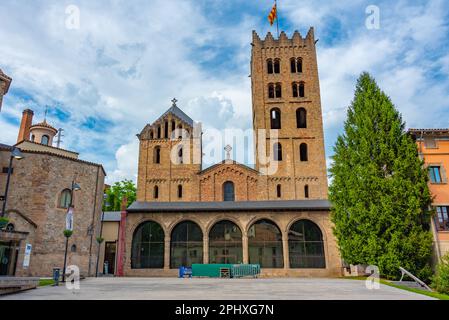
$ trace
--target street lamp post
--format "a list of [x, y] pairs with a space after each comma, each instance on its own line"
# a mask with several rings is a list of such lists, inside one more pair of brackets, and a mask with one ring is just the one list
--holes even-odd
[[[66, 267], [67, 255], [68, 247], [68, 243], [69, 237], [72, 235], [65, 234], [66, 239], [65, 248], [64, 261], [62, 278], [62, 282], [65, 282]], [[73, 181], [72, 180], [71, 188], [71, 192], [70, 203], [68, 209], [69, 210], [73, 210], [73, 203], [74, 191], [77, 191], [81, 189], [79, 185]]]
[[2, 208], [1, 217], [4, 217], [6, 213], [6, 208], [8, 191], [9, 187], [10, 179], [12, 168], [13, 159], [15, 159], [20, 160], [24, 158], [23, 154], [21, 152], [17, 147], [13, 147], [13, 148], [11, 152], [10, 160], [9, 164], [8, 171], [6, 186], [4, 197], [3, 205]]

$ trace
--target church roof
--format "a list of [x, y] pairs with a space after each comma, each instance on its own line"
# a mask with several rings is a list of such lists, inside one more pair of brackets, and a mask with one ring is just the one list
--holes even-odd
[[246, 165], [240, 163], [234, 160], [222, 160], [222, 161], [204, 169], [199, 172], [199, 174], [202, 174], [207, 172], [213, 170], [219, 166], [224, 164], [225, 165], [235, 165], [241, 167], [246, 170], [249, 170], [257, 174], [259, 173], [258, 171]]
[[173, 99], [173, 104], [163, 115], [158, 118], [155, 122], [159, 121], [159, 120], [164, 118], [170, 113], [174, 115], [191, 126], [193, 127], [193, 120], [179, 108], [176, 104], [176, 99]]
[[271, 200], [267, 201], [234, 201], [204, 202], [142, 202], [136, 201], [126, 210], [130, 213], [155, 212], [172, 212], [221, 211], [262, 211], [266, 210], [275, 211], [277, 210], [282, 211], [309, 210], [314, 211], [329, 210], [331, 207], [329, 200]]

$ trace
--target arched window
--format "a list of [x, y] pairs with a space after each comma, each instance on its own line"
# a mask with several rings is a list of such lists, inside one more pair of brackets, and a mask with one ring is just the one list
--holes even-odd
[[150, 220], [139, 225], [134, 233], [132, 240], [131, 257], [131, 269], [152, 268], [164, 268], [164, 233], [162, 227], [157, 223]]
[[41, 144], [46, 145], [50, 144], [49, 143], [49, 136], [47, 135], [43, 135], [41, 139]]
[[7, 232], [12, 232], [16, 229], [15, 228], [14, 224], [10, 223], [8, 223], [5, 229]]
[[270, 83], [268, 86], [268, 98], [271, 98], [269, 99], [275, 98], [275, 91], [274, 84]]
[[70, 206], [71, 200], [71, 190], [69, 189], [65, 189], [61, 192], [60, 196], [59, 207], [62, 208], [67, 208]]
[[296, 72], [298, 73], [302, 73], [303, 68], [302, 63], [302, 58], [297, 58], [296, 63]]
[[296, 60], [295, 58], [291, 58], [290, 61], [291, 73], [296, 73]]
[[169, 130], [168, 121], [165, 121], [164, 126], [164, 138], [168, 138], [168, 132]]
[[291, 73], [302, 73], [303, 67], [302, 58], [291, 58], [290, 61]]
[[304, 108], [300, 108], [296, 110], [296, 116], [297, 128], [307, 128], [307, 113], [305, 109]]
[[232, 181], [228, 181], [223, 184], [223, 201], [235, 201], [235, 195], [234, 184]]
[[276, 83], [275, 90], [275, 98], [281, 98], [282, 96], [282, 88], [281, 83]]
[[308, 161], [308, 150], [307, 150], [308, 148], [306, 143], [302, 143], [300, 146], [300, 161]]
[[306, 185], [304, 187], [304, 194], [305, 198], [309, 198], [309, 187], [310, 186]]
[[35, 137], [34, 133], [31, 137], [31, 141], [34, 142], [35, 141]]
[[161, 137], [161, 128], [160, 124], [157, 128], [157, 138], [160, 139]]
[[304, 82], [300, 82], [298, 88], [298, 93], [299, 97], [305, 97], [305, 87]]
[[189, 267], [193, 264], [203, 263], [203, 235], [199, 226], [195, 223], [191, 221], [184, 221], [176, 225], [171, 234], [171, 245], [170, 268], [178, 268], [181, 266], [185, 266]]
[[274, 62], [274, 72], [275, 74], [279, 74], [280, 72], [280, 59], [275, 59]]
[[171, 122], [171, 131], [174, 131], [176, 128], [176, 123], [173, 119]]
[[77, 247], [74, 243], [71, 247], [71, 251], [72, 253], [76, 252], [77, 248]]
[[273, 63], [272, 59], [268, 59], [267, 62], [267, 73], [269, 74], [273, 74]]
[[277, 196], [279, 198], [281, 198], [281, 186], [279, 183], [276, 188]]
[[225, 220], [216, 223], [209, 232], [209, 263], [214, 264], [238, 264], [243, 262], [242, 237], [242, 233], [239, 227], [235, 223]]
[[181, 123], [178, 127], [178, 138], [181, 139], [183, 138], [183, 128]]
[[274, 161], [282, 161], [282, 145], [280, 143], [276, 143], [274, 144], [273, 145], [273, 157]]
[[183, 164], [183, 148], [181, 147], [179, 147], [178, 152], [177, 161], [178, 159], [177, 163], [179, 164]]
[[154, 148], [154, 163], [159, 164], [161, 163], [161, 148], [158, 146]]
[[316, 224], [309, 220], [299, 220], [292, 225], [289, 231], [288, 240], [289, 246], [290, 268], [325, 268], [325, 258], [323, 238], [321, 230]]
[[298, 97], [298, 86], [296, 82], [293, 82], [292, 85], [292, 96], [294, 97]]
[[178, 198], [182, 198], [183, 196], [183, 189], [182, 185], [178, 185]]
[[154, 135], [153, 130], [150, 130], [150, 139], [153, 139], [154, 137]]
[[264, 219], [262, 219], [254, 223], [248, 230], [248, 239], [249, 261], [250, 264], [260, 264], [262, 268], [283, 268], [284, 265], [283, 260], [283, 253], [282, 236], [281, 232], [274, 222]]
[[153, 195], [154, 199], [158, 199], [159, 197], [159, 187], [157, 186], [154, 187], [154, 191]]
[[281, 111], [277, 108], [275, 108], [270, 110], [271, 128], [272, 129], [281, 129]]

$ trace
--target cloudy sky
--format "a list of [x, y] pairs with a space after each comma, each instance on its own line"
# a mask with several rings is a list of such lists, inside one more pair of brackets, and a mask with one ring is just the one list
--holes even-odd
[[[47, 122], [65, 130], [62, 147], [80, 152], [80, 158], [103, 164], [108, 174], [108, 184], [124, 178], [136, 179], [138, 141], [135, 135], [148, 123], [153, 121], [170, 107], [173, 96], [179, 100], [178, 105], [195, 120], [202, 122], [206, 141], [208, 130], [230, 128], [251, 129], [251, 92], [249, 74], [251, 31], [256, 30], [262, 38], [269, 31], [275, 32], [266, 19], [274, 0], [203, 0], [53, 1], [2, 0], [0, 8], [0, 68], [14, 79], [0, 114], [1, 143], [15, 144], [22, 110], [28, 107], [35, 111], [35, 121], [41, 121], [48, 107]], [[335, 139], [341, 131], [347, 108], [352, 98], [356, 79], [362, 71], [370, 71], [401, 112], [408, 127], [449, 127], [449, 3], [443, 0], [413, 1], [365, 1], [279, 0], [280, 28], [290, 36], [296, 29], [304, 36], [310, 26], [314, 26], [317, 46], [326, 148], [326, 156], [330, 158]], [[365, 20], [371, 21], [371, 4], [380, 8], [379, 29], [367, 28]], [[73, 15], [79, 8], [79, 29]]]

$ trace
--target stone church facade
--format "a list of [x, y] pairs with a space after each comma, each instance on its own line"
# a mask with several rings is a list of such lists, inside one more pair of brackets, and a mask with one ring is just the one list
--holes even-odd
[[263, 41], [253, 31], [251, 65], [252, 103], [255, 155], [255, 165], [253, 169], [231, 159], [229, 147], [226, 160], [207, 168], [202, 168], [202, 126], [195, 122], [177, 106], [176, 102], [157, 120], [145, 126], [138, 136], [140, 143], [137, 194], [137, 200], [122, 215], [118, 251], [118, 275], [132, 276], [177, 275], [177, 267], [200, 263], [259, 263], [265, 276], [337, 276], [341, 274], [341, 262], [330, 219], [330, 205], [327, 199], [327, 181], [318, 72], [314, 34], [312, 27], [305, 38], [296, 31], [290, 39], [283, 31], [276, 40], [269, 32]]

